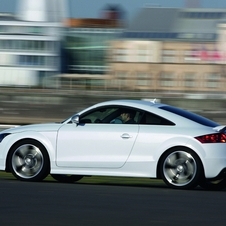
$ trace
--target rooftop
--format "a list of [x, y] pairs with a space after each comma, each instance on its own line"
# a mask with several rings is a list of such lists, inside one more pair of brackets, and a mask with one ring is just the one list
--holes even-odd
[[123, 35], [124, 38], [132, 38], [155, 39], [159, 40], [164, 39], [187, 39], [195, 41], [202, 40], [214, 41], [217, 36], [217, 24], [224, 22], [226, 18], [226, 9], [215, 9], [193, 8], [173, 8], [151, 7], [146, 7], [141, 9], [131, 22], [128, 28]]

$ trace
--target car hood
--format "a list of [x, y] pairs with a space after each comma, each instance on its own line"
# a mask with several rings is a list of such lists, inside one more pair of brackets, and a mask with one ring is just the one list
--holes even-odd
[[13, 127], [2, 131], [1, 130], [0, 134], [3, 133], [16, 133], [28, 131], [35, 131], [39, 132], [52, 131], [56, 131], [64, 124], [58, 123], [50, 123], [46, 124], [35, 124], [20, 126]]

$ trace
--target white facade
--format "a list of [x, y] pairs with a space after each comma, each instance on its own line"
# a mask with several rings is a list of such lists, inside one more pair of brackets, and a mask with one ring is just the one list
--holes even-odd
[[61, 34], [63, 26], [63, 19], [66, 14], [65, 7], [63, 7], [63, 1], [59, 0], [19, 0], [18, 11], [16, 16], [4, 15], [0, 15], [0, 85], [27, 86], [43, 85], [43, 80], [60, 73], [60, 50]]
[[222, 57], [223, 55], [223, 61], [222, 59], [221, 63], [224, 64], [226, 63], [226, 22], [218, 24], [218, 48], [221, 52]]
[[161, 57], [160, 52], [161, 52], [162, 44], [160, 41], [138, 40], [123, 40], [125, 41], [121, 41], [121, 49], [119, 45], [116, 49], [115, 47], [115, 52], [114, 56], [116, 57], [114, 61], [128, 62], [153, 63], [157, 63], [161, 61]]
[[61, 23], [64, 18], [67, 17], [67, 12], [66, 7], [65, 0], [20, 0], [18, 7], [17, 18], [20, 20], [26, 21], [45, 22], [54, 22]]

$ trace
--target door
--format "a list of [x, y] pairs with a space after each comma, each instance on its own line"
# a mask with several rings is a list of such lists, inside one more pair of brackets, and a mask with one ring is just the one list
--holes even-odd
[[57, 146], [57, 154], [56, 152], [57, 165], [60, 167], [72, 167], [95, 168], [119, 168], [123, 166], [128, 158], [132, 150], [135, 141], [138, 134], [138, 124], [113, 124], [91, 123], [78, 124], [78, 125], [72, 123], [70, 124], [66, 124], [61, 127], [58, 133]]

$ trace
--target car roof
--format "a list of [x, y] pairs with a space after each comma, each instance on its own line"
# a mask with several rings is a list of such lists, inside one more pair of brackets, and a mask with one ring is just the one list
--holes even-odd
[[151, 111], [156, 113], [160, 111], [162, 112], [163, 111], [158, 108], [162, 106], [166, 106], [168, 105], [157, 102], [153, 101], [141, 100], [123, 99], [125, 100], [119, 99], [121, 100], [112, 100], [98, 103], [87, 108], [78, 113], [81, 114], [83, 114], [82, 113], [90, 110], [95, 108], [107, 106], [119, 106], [135, 108], [147, 111]]
[[151, 101], [145, 100], [135, 100], [126, 99], [122, 100], [113, 100], [107, 101], [100, 103], [96, 104], [95, 107], [98, 107], [108, 105], [116, 105], [129, 106], [137, 108], [146, 109], [150, 107], [155, 107], [157, 108], [161, 106], [165, 106], [165, 104], [160, 103], [154, 100], [149, 100]]
[[[134, 100], [128, 99], [120, 100], [122, 99], [118, 100], [112, 100], [99, 103], [94, 105], [87, 109], [85, 110], [87, 110], [99, 107], [110, 105], [114, 106], [115, 105], [127, 107], [131, 107], [141, 109], [146, 111], [151, 112], [167, 119], [173, 122], [179, 126], [184, 126], [186, 125], [188, 127], [201, 126], [201, 124], [187, 118], [178, 114], [168, 111], [163, 110], [161, 107], [168, 106], [170, 107], [170, 105], [164, 104], [154, 100]], [[175, 109], [179, 109], [180, 108], [174, 107]]]

